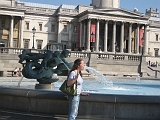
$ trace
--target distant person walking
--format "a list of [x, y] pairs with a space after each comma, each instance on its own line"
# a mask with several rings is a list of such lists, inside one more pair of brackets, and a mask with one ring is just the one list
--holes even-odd
[[17, 66], [16, 68], [15, 66], [14, 71], [13, 69], [15, 76], [18, 70]]
[[16, 73], [17, 78], [18, 77], [22, 77], [23, 75], [22, 74], [22, 70], [23, 69], [19, 68]]
[[99, 49], [99, 54], [100, 52], [99, 57], [100, 59], [102, 55], [101, 56], [102, 51], [103, 50]]
[[148, 64], [150, 67], [150, 61], [149, 59]]
[[156, 67], [158, 67], [158, 61], [156, 61]]

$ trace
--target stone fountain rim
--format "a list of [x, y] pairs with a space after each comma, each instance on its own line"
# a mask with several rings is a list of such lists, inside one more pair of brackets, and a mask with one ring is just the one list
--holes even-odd
[[[160, 104], [160, 96], [156, 95], [155, 96], [149, 95], [122, 95], [110, 94], [106, 94], [90, 93], [91, 94], [87, 97], [82, 97], [81, 99], [82, 101], [95, 102], [99, 102], [97, 101], [103, 102], [122, 103], [145, 103], [156, 103]], [[55, 91], [31, 89], [26, 89], [20, 88], [22, 89], [16, 88], [14, 88], [0, 87], [0, 95], [16, 96], [23, 97], [39, 99], [53, 99], [66, 100], [66, 97], [67, 95], [59, 91]]]

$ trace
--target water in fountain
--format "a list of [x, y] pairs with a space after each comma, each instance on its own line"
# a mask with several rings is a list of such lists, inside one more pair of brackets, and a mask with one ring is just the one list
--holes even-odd
[[136, 81], [140, 81], [140, 77], [139, 74], [136, 78]]
[[84, 89], [90, 89], [88, 90], [89, 92], [94, 91], [93, 88], [96, 88], [96, 90], [100, 89], [109, 90], [116, 90], [114, 91], [123, 90], [123, 91], [128, 90], [124, 88], [113, 84], [113, 81], [110, 79], [109, 79], [101, 73], [95, 69], [87, 66], [85, 66], [85, 70], [93, 75], [94, 75], [95, 80], [92, 80], [92, 84], [86, 86], [88, 87]]
[[23, 79], [23, 76], [22, 76], [18, 83], [18, 86], [16, 87], [20, 87], [20, 85]]
[[100, 84], [101, 84], [107, 87], [113, 87], [113, 82], [111, 81], [105, 76], [101, 73], [95, 69], [87, 66], [85, 66], [85, 70], [90, 73], [94, 75], [96, 80], [98, 80]]

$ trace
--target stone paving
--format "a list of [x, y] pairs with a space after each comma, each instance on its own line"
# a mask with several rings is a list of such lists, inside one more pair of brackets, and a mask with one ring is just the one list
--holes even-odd
[[66, 116], [50, 116], [39, 114], [30, 114], [24, 113], [13, 111], [4, 110], [0, 110], [0, 120], [67, 120]]
[[[29, 113], [29, 114], [18, 111], [12, 111], [0, 109], [0, 120], [67, 120], [67, 115], [49, 115], [41, 114]], [[85, 116], [78, 116], [76, 120], [85, 120], [83, 119], [88, 120], [103, 120], [101, 117], [101, 119], [95, 118], [85, 118]], [[112, 119], [107, 119], [105, 118], [104, 120], [114, 120]]]

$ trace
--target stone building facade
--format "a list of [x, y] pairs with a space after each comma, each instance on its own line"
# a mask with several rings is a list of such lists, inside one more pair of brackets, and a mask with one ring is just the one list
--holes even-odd
[[[159, 56], [160, 36], [160, 25], [159, 27], [160, 19], [158, 16], [159, 12], [157, 9], [155, 10], [152, 9], [146, 10], [146, 15], [140, 13], [136, 10], [132, 11], [120, 8], [120, 0], [92, 0], [91, 6], [80, 5], [76, 6], [64, 4], [60, 6], [50, 5], [35, 3], [23, 2], [12, 0], [0, 0], [0, 47], [27, 48], [32, 48], [34, 45], [36, 49], [49, 49], [53, 50], [62, 49], [66, 49], [77, 50], [78, 47], [81, 50], [90, 51], [94, 51], [98, 52], [100, 49], [104, 52], [109, 52], [113, 53], [117, 52], [121, 54], [141, 54], [143, 50], [144, 55]], [[32, 27], [36, 27], [35, 35], [33, 35]]]

